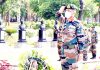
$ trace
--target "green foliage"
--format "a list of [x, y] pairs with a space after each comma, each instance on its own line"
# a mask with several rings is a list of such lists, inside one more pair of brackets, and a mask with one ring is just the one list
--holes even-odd
[[26, 29], [27, 28], [31, 28], [32, 22], [26, 21], [28, 22], [25, 22]]
[[24, 70], [24, 65], [26, 61], [29, 54], [29, 52], [26, 52], [22, 54], [21, 55], [19, 58], [20, 63], [19, 64], [18, 66], [19, 70]]
[[21, 13], [21, 17], [25, 17], [26, 15], [26, 11], [27, 13], [26, 9], [26, 5], [23, 1], [23, 4], [20, 9]]
[[17, 12], [13, 11], [12, 10], [11, 16], [13, 17], [17, 16]]
[[99, 3], [100, 1], [100, 0], [94, 0], [94, 1]]
[[52, 3], [48, 3], [47, 7], [42, 11], [42, 17], [46, 19], [51, 19], [55, 17], [55, 14], [58, 9], [59, 11], [60, 5], [60, 3], [56, 2], [50, 2]]
[[[43, 18], [48, 19], [54, 19], [55, 17], [55, 12], [59, 9], [62, 4], [66, 4], [65, 5], [69, 4], [73, 4], [79, 8], [80, 7], [79, 2], [79, 0], [61, 0], [63, 1], [55, 0], [57, 1], [53, 0], [55, 1], [49, 0], [51, 1], [45, 1], [44, 3], [44, 0], [41, 1], [43, 1], [42, 4], [39, 5], [39, 13], [37, 13], [43, 17]], [[86, 17], [93, 17], [93, 16], [97, 11], [99, 9], [95, 9], [96, 7], [96, 3], [92, 0], [85, 0], [84, 3], [83, 17], [84, 20]], [[79, 10], [77, 10], [76, 17], [78, 16], [79, 12]]]
[[100, 26], [100, 24], [96, 23], [87, 23], [89, 24], [84, 24], [85, 26], [89, 28], [90, 27], [96, 26]]
[[[25, 22], [26, 28], [39, 29], [40, 23], [38, 22]], [[55, 21], [53, 20], [44, 20], [46, 27], [46, 29], [53, 29]]]
[[[55, 12], [59, 9], [62, 4], [67, 4], [65, 5], [70, 4], [74, 4], [78, 7], [80, 7], [79, 2], [79, 0], [29, 0], [30, 2], [30, 7], [33, 12], [34, 14], [34, 12], [38, 14], [37, 15], [42, 17], [46, 19], [54, 19], [55, 17]], [[19, 11], [18, 10], [20, 7], [21, 15], [22, 16], [26, 16], [27, 11], [26, 10], [26, 5], [25, 1], [19, 0], [5, 0], [7, 1], [3, 4], [1, 5], [0, 3], [0, 13], [2, 13], [2, 15], [6, 14], [8, 12], [11, 14], [16, 15]], [[83, 1], [84, 3], [84, 7], [83, 16], [84, 20], [86, 17], [93, 17], [93, 15], [97, 13], [98, 9], [96, 8], [98, 3], [98, 6], [100, 6], [100, 0], [85, 0]], [[78, 15], [78, 11], [80, 10], [77, 10], [76, 18]], [[19, 3], [19, 2], [21, 2], [20, 6]]]
[[67, 5], [68, 4], [72, 4], [70, 3], [77, 5], [75, 6], [79, 6], [78, 1], [68, 0], [61, 0], [63, 1], [55, 0], [57, 1], [53, 0], [55, 1], [51, 0], [48, 1], [42, 0], [41, 5], [39, 2], [39, 12], [37, 12], [39, 16], [41, 16], [46, 19], [54, 19], [55, 18], [55, 14], [63, 4]]
[[46, 19], [50, 19], [54, 17], [56, 15], [50, 10], [52, 9], [44, 9], [46, 10], [42, 11], [42, 17]]
[[3, 15], [6, 8], [6, 5], [4, 4], [2, 5], [0, 5], [0, 13]]
[[38, 12], [39, 10], [39, 6], [38, 1], [30, 0], [30, 8], [31, 8], [33, 12]]
[[[6, 2], [2, 5], [0, 5], [0, 13], [2, 13], [2, 15], [6, 14], [8, 11], [12, 17], [17, 16], [17, 12], [18, 14], [20, 9], [21, 12], [21, 16], [23, 17], [24, 16], [25, 18], [26, 14], [26, 5], [24, 1], [20, 1], [21, 3], [20, 5], [18, 0], [6, 0]], [[18, 11], [18, 9], [19, 9], [19, 10]]]
[[37, 22], [33, 22], [35, 21], [31, 22], [25, 22], [26, 28], [38, 29], [39, 29], [39, 25], [41, 25]]
[[[27, 29], [26, 31], [26, 35], [28, 38], [35, 37], [38, 35], [38, 30], [31, 29]], [[33, 44], [33, 41], [30, 41], [29, 39], [30, 44], [32, 42]]]
[[100, 2], [100, 0], [95, 0], [98, 2]]
[[9, 35], [10, 35], [17, 32], [17, 29], [12, 28], [8, 28], [4, 31]]
[[37, 15], [41, 17], [42, 17], [44, 12], [43, 11], [49, 7], [49, 3], [47, 2], [40, 2], [39, 7], [39, 12], [37, 12]]
[[33, 37], [34, 33], [32, 32], [27, 31], [26, 34], [26, 36], [30, 37], [29, 38]]
[[3, 15], [7, 13], [7, 12], [11, 12], [13, 9], [16, 13], [16, 10], [18, 10], [18, 6], [19, 8], [17, 1], [18, 0], [12, 0], [14, 1], [10, 0], [6, 0], [6, 2], [2, 5], [0, 5], [0, 13]]
[[53, 37], [53, 29], [47, 29], [46, 32], [46, 36], [49, 37]]
[[97, 5], [94, 1], [95, 0], [85, 0], [84, 3], [83, 18], [84, 19], [87, 17], [91, 17], [91, 19], [94, 15], [95, 14], [96, 14], [98, 10]]
[[54, 25], [55, 21], [54, 23], [54, 20], [45, 20], [46, 22], [46, 29], [53, 29]]
[[32, 24], [32, 28], [35, 29], [39, 29], [39, 26], [41, 25], [37, 24]]
[[98, 5], [100, 8], [100, 0], [95, 0], [93, 1], [97, 3], [97, 7]]

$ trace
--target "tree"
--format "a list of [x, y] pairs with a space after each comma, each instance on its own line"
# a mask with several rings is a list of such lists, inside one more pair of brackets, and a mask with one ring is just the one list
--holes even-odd
[[[83, 5], [83, 10], [81, 10], [80, 8], [79, 12], [78, 12], [79, 14], [80, 10], [82, 11], [81, 21], [82, 20], [86, 20], [86, 18], [91, 18], [92, 19], [94, 17], [94, 13], [95, 15], [98, 10], [96, 9], [98, 9], [95, 2], [93, 1], [95, 0], [84, 0]], [[78, 17], [80, 20], [79, 16], [78, 14]]]
[[3, 6], [6, 0], [0, 0], [0, 12], [3, 17], [4, 6]]
[[45, 9], [44, 10], [43, 12], [42, 10], [42, 17], [45, 17], [43, 18], [48, 19], [55, 18], [55, 14], [58, 9], [59, 11], [60, 5], [61, 4], [57, 2], [54, 2], [50, 3], [48, 7]]
[[95, 0], [93, 1], [98, 3], [98, 6], [100, 6], [100, 0]]
[[98, 4], [96, 5], [99, 6], [98, 10], [99, 16], [99, 21], [100, 23], [100, 0], [96, 0], [94, 1]]
[[[3, 18], [7, 13], [7, 15], [9, 18], [8, 14], [9, 16], [12, 10], [13, 11], [14, 10], [15, 12], [15, 8], [19, 8], [18, 7], [17, 0], [12, 0], [14, 1], [10, 0], [5, 0], [5, 2], [4, 3], [0, 5], [0, 12], [2, 15]], [[16, 10], [17, 10], [18, 9], [16, 9]]]
[[26, 15], [26, 11], [27, 13], [26, 8], [26, 4], [23, 0], [21, 3], [22, 3], [20, 10], [21, 14], [20, 12], [21, 16], [22, 19], [24, 17], [25, 19]]
[[37, 13], [43, 17], [43, 18], [48, 19], [54, 19], [55, 18], [55, 14], [58, 10], [63, 4], [67, 5], [68, 4], [75, 4], [75, 6], [79, 6], [78, 1], [74, 0], [48, 0], [50, 1], [47, 0], [46, 1], [42, 3], [39, 7], [39, 13]]
[[80, 20], [82, 20], [83, 10], [83, 0], [79, 0], [80, 6], [80, 8], [78, 18]]
[[31, 8], [33, 12], [38, 12], [39, 10], [39, 5], [38, 1], [30, 0], [30, 8]]

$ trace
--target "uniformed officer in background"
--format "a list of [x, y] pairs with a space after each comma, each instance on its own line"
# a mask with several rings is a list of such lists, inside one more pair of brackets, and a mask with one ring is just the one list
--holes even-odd
[[97, 32], [95, 31], [95, 27], [92, 27], [91, 32], [91, 45], [90, 50], [92, 54], [92, 55], [91, 59], [95, 59], [96, 57], [96, 45], [98, 41], [97, 36]]

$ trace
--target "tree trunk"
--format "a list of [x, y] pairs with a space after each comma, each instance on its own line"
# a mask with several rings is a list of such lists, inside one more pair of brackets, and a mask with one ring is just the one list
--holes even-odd
[[78, 18], [80, 20], [82, 20], [83, 10], [83, 0], [79, 0], [80, 6], [80, 8]]
[[1, 14], [0, 12], [1, 17], [0, 18], [4, 17], [3, 16], [3, 5], [2, 0], [0, 1], [1, 9]]
[[9, 10], [6, 14], [6, 26], [9, 26], [10, 24], [10, 15]]
[[99, 24], [100, 22], [100, 5], [99, 8], [98, 12], [99, 10]]
[[27, 20], [30, 21], [31, 17], [30, 6], [30, 1], [28, 0], [26, 0], [26, 2], [27, 8], [26, 6], [27, 12]]

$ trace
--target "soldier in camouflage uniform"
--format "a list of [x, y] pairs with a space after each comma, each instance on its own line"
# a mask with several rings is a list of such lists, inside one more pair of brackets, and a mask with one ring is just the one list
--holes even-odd
[[[62, 6], [59, 11], [58, 11], [56, 15], [58, 19], [59, 19], [62, 24], [60, 25], [62, 26], [60, 34], [63, 36], [60, 37], [60, 41], [59, 40], [58, 38], [58, 46], [59, 48], [59, 44], [60, 46], [60, 49], [61, 53], [59, 54], [64, 55], [65, 55], [66, 59], [66, 60], [62, 65], [65, 67], [69, 67], [69, 65], [73, 65], [72, 64], [77, 62], [78, 56], [78, 50], [80, 52], [84, 49], [83, 42], [84, 33], [82, 28], [82, 24], [78, 21], [76, 20], [74, 16], [75, 16], [76, 10], [75, 6], [73, 5], [70, 5], [66, 6]], [[65, 16], [62, 15], [62, 13], [65, 13]], [[60, 44], [59, 43], [59, 42], [62, 43]]]
[[91, 32], [91, 45], [90, 50], [92, 53], [92, 58], [91, 59], [97, 58], [96, 57], [96, 45], [98, 41], [97, 40], [97, 32], [95, 31], [95, 27], [92, 27]]
[[87, 52], [87, 50], [90, 44], [89, 33], [89, 31], [86, 27], [84, 30], [84, 37], [85, 41], [84, 39], [84, 45], [83, 56], [83, 60], [86, 61], [87, 61], [88, 57]]

